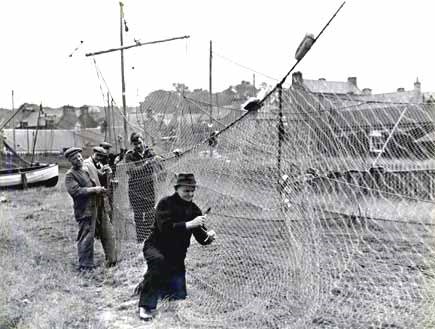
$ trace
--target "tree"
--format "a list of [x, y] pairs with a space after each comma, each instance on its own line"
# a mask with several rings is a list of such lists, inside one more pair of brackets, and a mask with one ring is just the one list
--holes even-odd
[[174, 83], [172, 84], [176, 92], [182, 95], [186, 94], [185, 93], [189, 92], [189, 87], [184, 84], [185, 83]]

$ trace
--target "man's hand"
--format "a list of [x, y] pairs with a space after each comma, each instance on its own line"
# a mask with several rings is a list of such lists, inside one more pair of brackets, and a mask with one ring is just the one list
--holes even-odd
[[96, 193], [99, 194], [103, 194], [107, 192], [106, 188], [101, 186], [98, 186], [94, 187]]
[[205, 224], [206, 216], [197, 216], [196, 218], [191, 221], [187, 222], [186, 223], [186, 228], [188, 229], [192, 229], [201, 226]]
[[205, 241], [208, 241], [213, 242], [216, 238], [216, 234], [214, 230], [210, 230], [208, 231], [207, 232], [207, 237]]
[[107, 164], [103, 166], [102, 169], [103, 172], [108, 174], [112, 174], [112, 170], [110, 166], [110, 165]]

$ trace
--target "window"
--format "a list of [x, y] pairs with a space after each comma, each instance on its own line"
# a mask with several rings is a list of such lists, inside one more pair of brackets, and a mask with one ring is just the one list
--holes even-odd
[[386, 141], [386, 136], [385, 131], [381, 130], [374, 130], [370, 132], [369, 136], [369, 140], [370, 152], [377, 153], [378, 153], [382, 152], [382, 148], [383, 148]]
[[54, 121], [55, 120], [50, 119], [46, 120], [46, 128], [54, 128]]
[[26, 121], [21, 121], [20, 124], [20, 128], [27, 128], [28, 126], [28, 122]]

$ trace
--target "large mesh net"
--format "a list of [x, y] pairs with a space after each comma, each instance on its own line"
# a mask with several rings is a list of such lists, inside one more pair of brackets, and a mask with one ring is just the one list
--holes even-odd
[[[261, 109], [248, 112], [239, 106], [223, 107], [221, 117], [210, 120], [210, 104], [178, 95], [168, 116], [168, 94], [155, 99], [153, 104], [166, 104], [158, 111], [161, 121], [152, 122], [156, 129], [145, 128], [151, 135], [164, 160], [147, 160], [117, 165], [114, 195], [114, 225], [123, 249], [136, 239], [138, 217], [133, 211], [135, 207], [151, 207], [160, 197], [173, 193], [174, 173], [193, 172], [199, 184], [194, 200], [203, 210], [212, 207], [206, 225], [217, 232], [217, 240], [207, 248], [192, 243], [187, 260], [187, 277], [190, 295], [179, 317], [191, 326], [237, 328], [427, 328], [435, 326], [434, 306], [435, 284], [433, 216], [434, 202], [434, 103], [419, 91], [375, 95], [352, 88], [351, 84], [303, 80], [296, 74], [290, 87], [275, 91], [265, 100]], [[147, 236], [153, 223], [153, 215], [144, 210], [141, 214], [143, 233]], [[133, 169], [140, 179], [133, 179]]]

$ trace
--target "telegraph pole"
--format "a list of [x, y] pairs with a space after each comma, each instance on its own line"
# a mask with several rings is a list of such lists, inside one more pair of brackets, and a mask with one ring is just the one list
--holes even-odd
[[124, 17], [123, 4], [120, 0], [119, 5], [120, 3], [120, 44], [121, 48], [120, 52], [121, 56], [121, 68], [122, 90], [122, 100], [124, 121], [124, 147], [127, 148], [129, 139], [128, 136], [128, 123], [126, 103], [125, 86], [125, 76], [124, 71], [125, 73], [124, 64], [124, 60], [123, 37], [123, 23]]

